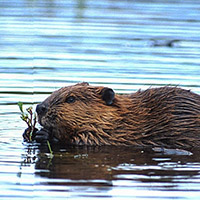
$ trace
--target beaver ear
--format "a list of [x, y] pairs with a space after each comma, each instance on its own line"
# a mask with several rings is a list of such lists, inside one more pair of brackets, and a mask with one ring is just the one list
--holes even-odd
[[115, 97], [115, 95], [114, 91], [110, 88], [104, 88], [103, 90], [102, 88], [101, 94], [102, 98], [106, 103], [108, 105], [112, 105], [113, 101]]
[[85, 82], [80, 82], [82, 83], [78, 83], [74, 86], [89, 86], [89, 83]]

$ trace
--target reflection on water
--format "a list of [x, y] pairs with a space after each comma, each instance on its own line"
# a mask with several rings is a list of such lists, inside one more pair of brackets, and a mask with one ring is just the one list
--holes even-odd
[[[146, 196], [142, 191], [149, 190], [148, 197], [150, 199], [154, 199], [156, 194], [158, 199], [167, 198], [185, 198], [198, 195], [199, 187], [195, 184], [199, 177], [199, 171], [200, 169], [198, 151], [190, 156], [179, 156], [177, 155], [169, 156], [158, 153], [154, 153], [151, 149], [141, 149], [126, 147], [121, 148], [113, 147], [104, 147], [92, 148], [79, 148], [59, 149], [58, 153], [54, 148], [55, 153], [53, 158], [49, 158], [47, 154], [43, 153], [44, 149], [37, 155], [37, 159], [35, 160], [36, 176], [39, 177], [40, 184], [44, 185], [43, 189], [36, 189], [35, 193], [43, 192], [48, 189], [52, 192], [46, 195], [52, 196], [53, 191], [67, 192], [69, 196], [76, 197], [102, 197], [107, 198], [111, 197], [116, 198], [143, 198]], [[192, 183], [189, 190], [194, 193], [187, 194], [188, 188], [187, 183]]]
[[163, 155], [147, 150], [128, 148], [105, 148], [95, 149], [73, 148], [54, 148], [55, 154], [51, 160], [46, 153], [48, 151], [34, 144], [23, 144], [21, 134], [25, 127], [19, 116], [19, 111], [16, 105], [18, 101], [34, 105], [43, 100], [55, 89], [81, 81], [87, 81], [95, 85], [104, 85], [114, 88], [116, 92], [130, 93], [142, 88], [161, 86], [166, 84], [182, 86], [200, 94], [200, 86], [199, 82], [200, 72], [200, 36], [200, 2], [193, 0], [157, 0], [153, 1], [143, 0], [105, 0], [101, 1], [83, 0], [68, 0], [64, 1], [56, 0], [1, 0], [0, 7], [0, 144], [0, 199], [26, 199], [33, 196], [39, 199], [50, 199], [71, 197], [85, 199], [97, 197], [119, 199], [170, 199], [174, 198], [185, 199], [200, 199], [200, 163], [197, 150], [192, 156], [181, 155]]

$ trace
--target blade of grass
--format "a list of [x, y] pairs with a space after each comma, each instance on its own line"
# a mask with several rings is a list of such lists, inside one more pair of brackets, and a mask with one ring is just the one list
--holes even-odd
[[47, 139], [47, 144], [51, 155], [53, 155], [53, 150], [52, 152], [51, 146], [48, 140]]

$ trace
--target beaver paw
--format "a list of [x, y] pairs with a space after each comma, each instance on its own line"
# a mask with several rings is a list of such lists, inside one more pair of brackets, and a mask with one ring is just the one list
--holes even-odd
[[36, 128], [35, 127], [33, 131], [31, 135], [31, 129], [30, 128], [26, 128], [23, 134], [24, 141], [29, 142], [30, 142], [35, 138], [36, 132], [39, 130]]
[[48, 130], [42, 128], [41, 130], [37, 131], [35, 136], [34, 138], [36, 142], [41, 143], [47, 143], [45, 142], [50, 141], [52, 143], [57, 143], [59, 142], [57, 138], [56, 140], [56, 138], [51, 136], [51, 135], [48, 131]]
[[49, 132], [47, 130], [43, 129], [42, 129], [38, 131], [37, 130], [35, 137], [33, 138], [37, 141], [35, 142], [42, 143], [47, 142], [48, 139], [49, 141]]

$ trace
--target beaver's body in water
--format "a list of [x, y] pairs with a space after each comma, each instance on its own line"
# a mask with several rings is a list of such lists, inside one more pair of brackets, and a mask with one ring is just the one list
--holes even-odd
[[88, 83], [81, 83], [71, 86], [62, 88], [54, 92], [43, 102], [37, 106], [36, 110], [38, 114], [39, 122], [44, 128], [37, 132], [36, 137], [37, 140], [56, 138], [59, 142], [72, 145], [120, 145], [159, 146], [171, 148], [187, 148], [200, 146], [200, 95], [195, 94], [187, 90], [175, 87], [165, 87], [149, 89], [126, 95], [118, 95], [110, 88], [90, 86]]

